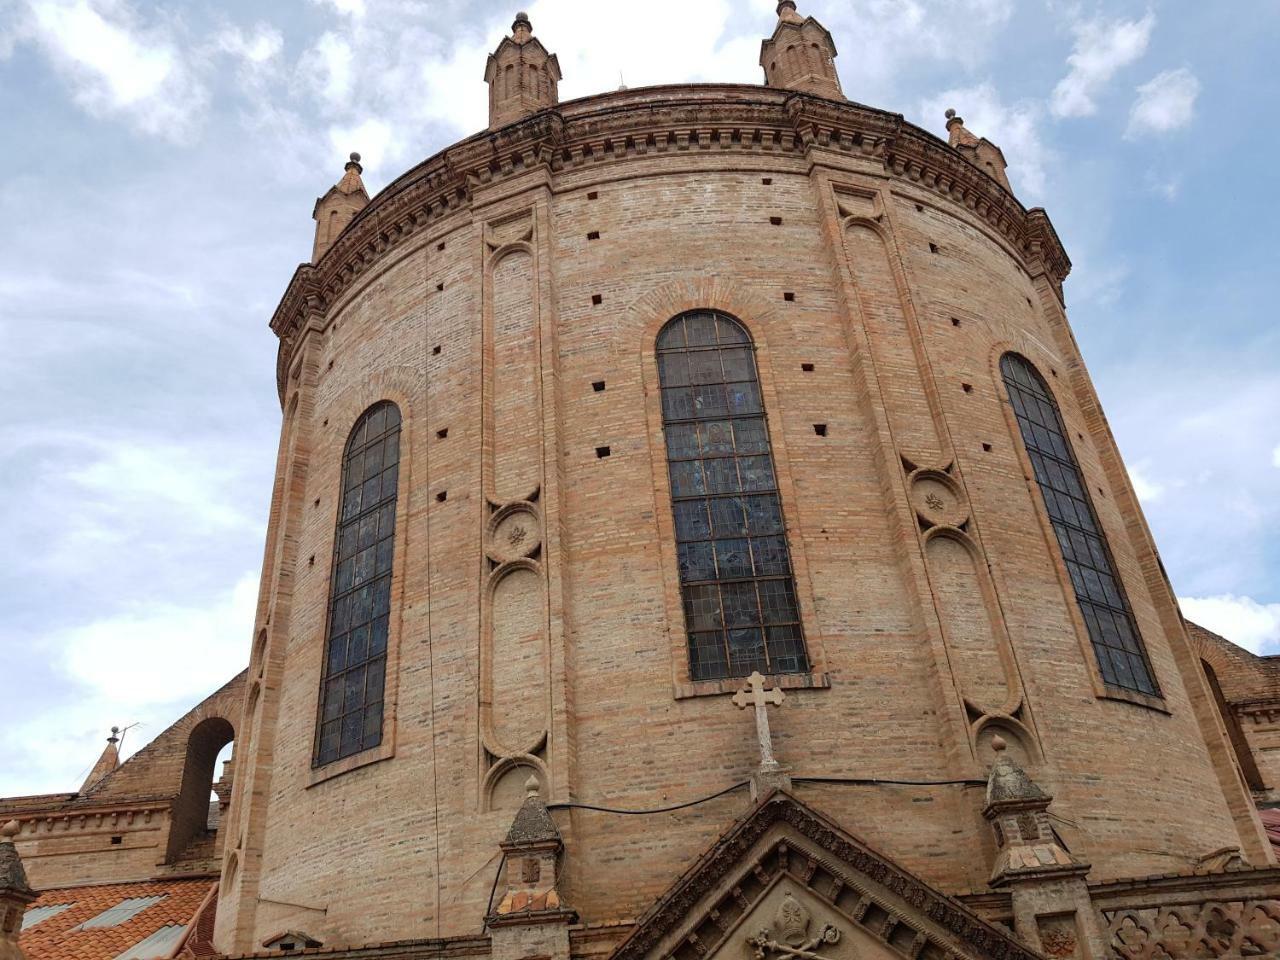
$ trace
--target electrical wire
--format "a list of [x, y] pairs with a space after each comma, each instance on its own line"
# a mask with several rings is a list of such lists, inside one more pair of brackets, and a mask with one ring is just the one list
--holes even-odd
[[[650, 815], [672, 812], [702, 804], [718, 798], [749, 785], [750, 781], [740, 781], [708, 796], [665, 807], [644, 809], [627, 809], [570, 801], [566, 801], [547, 804], [547, 809], [579, 809], [621, 815]], [[792, 777], [792, 783], [830, 784], [874, 786], [946, 786], [950, 785], [973, 786], [985, 786], [988, 782], [982, 779], [916, 780], [876, 778], [803, 777]]]
[[559, 809], [581, 809], [614, 814], [627, 815], [647, 815], [671, 812], [701, 804], [713, 800], [749, 785], [749, 781], [744, 780], [729, 786], [709, 796], [666, 807], [647, 809], [622, 809], [570, 801], [547, 804], [548, 810]]
[[819, 783], [857, 785], [926, 786], [960, 785], [967, 786], [985, 786], [988, 781], [984, 779], [924, 780], [916, 780], [873, 778], [811, 777], [791, 777], [793, 783]]

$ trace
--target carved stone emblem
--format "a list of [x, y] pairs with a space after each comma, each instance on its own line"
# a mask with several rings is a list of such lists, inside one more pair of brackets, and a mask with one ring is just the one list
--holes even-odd
[[962, 526], [968, 518], [968, 511], [964, 497], [956, 481], [943, 471], [928, 469], [917, 469], [911, 476], [910, 494], [913, 506], [919, 518], [930, 527], [938, 525]]
[[808, 937], [811, 920], [810, 912], [790, 893], [786, 893], [779, 906], [772, 925], [772, 931], [766, 927], [746, 940], [753, 949], [756, 960], [783, 960], [787, 958], [803, 958], [807, 960], [828, 960], [815, 951], [823, 944], [834, 944], [840, 941], [840, 931], [831, 923], [825, 923], [815, 937]]
[[493, 514], [488, 525], [488, 541], [486, 551], [491, 559], [498, 563], [504, 563], [514, 560], [534, 556], [540, 545], [540, 523], [536, 504], [521, 501], [517, 501], [504, 506]]

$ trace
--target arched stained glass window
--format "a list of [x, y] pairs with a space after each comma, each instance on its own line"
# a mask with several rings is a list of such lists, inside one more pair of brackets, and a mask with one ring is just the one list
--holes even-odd
[[398, 477], [401, 418], [395, 403], [381, 402], [368, 409], [354, 425], [344, 452], [340, 504], [335, 540], [328, 627], [314, 764], [320, 766], [381, 744]]
[[1040, 489], [1093, 646], [1102, 678], [1108, 685], [1156, 697], [1159, 691], [1122, 584], [1116, 573], [1112, 556], [1066, 433], [1057, 404], [1043, 378], [1024, 357], [1007, 353], [1001, 360], [1002, 376]]
[[723, 314], [699, 310], [674, 318], [659, 333], [657, 344], [664, 424], [691, 677], [695, 680], [745, 676], [757, 670], [768, 675], [809, 671], [766, 422], [749, 334], [738, 322]]

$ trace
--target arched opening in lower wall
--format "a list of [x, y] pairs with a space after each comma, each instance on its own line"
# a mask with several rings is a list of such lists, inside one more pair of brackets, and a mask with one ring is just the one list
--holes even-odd
[[213, 859], [216, 855], [216, 827], [225, 808], [223, 793], [229, 794], [229, 779], [222, 776], [223, 760], [231, 759], [227, 748], [233, 745], [236, 733], [230, 722], [220, 717], [210, 717], [197, 724], [189, 735], [179, 795], [173, 805], [165, 862]]

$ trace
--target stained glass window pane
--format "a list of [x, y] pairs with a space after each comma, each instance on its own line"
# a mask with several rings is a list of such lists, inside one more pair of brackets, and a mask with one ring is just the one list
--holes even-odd
[[325, 674], [322, 682], [314, 765], [323, 765], [380, 744], [382, 737], [383, 696], [395, 524], [401, 416], [396, 405], [383, 401], [364, 413], [353, 428], [344, 454], [341, 504], [335, 542]]
[[1001, 359], [1001, 370], [1022, 437], [1085, 622], [1105, 684], [1152, 696], [1160, 695], [1133, 616], [1072, 449], [1058, 408], [1043, 378], [1024, 357], [1008, 353]]
[[740, 323], [722, 314], [700, 311], [674, 318], [656, 338], [678, 557], [692, 678], [698, 680], [745, 676], [756, 670], [767, 674], [808, 672], [808, 666], [768, 434], [750, 337]]

